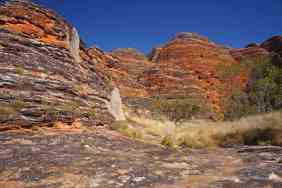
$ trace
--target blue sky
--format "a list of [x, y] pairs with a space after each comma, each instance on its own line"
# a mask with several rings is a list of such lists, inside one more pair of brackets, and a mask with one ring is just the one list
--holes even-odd
[[208, 37], [211, 40], [221, 44], [233, 47], [242, 47], [251, 42], [261, 42], [274, 35], [282, 35], [282, 0], [137, 0], [37, 0], [34, 1], [55, 10], [63, 16], [77, 28], [82, 38], [88, 46], [95, 44], [99, 47], [107, 51], [116, 48], [124, 48], [129, 47], [136, 48], [146, 53], [150, 51], [152, 47], [162, 44], [174, 36], [178, 32], [196, 32]]

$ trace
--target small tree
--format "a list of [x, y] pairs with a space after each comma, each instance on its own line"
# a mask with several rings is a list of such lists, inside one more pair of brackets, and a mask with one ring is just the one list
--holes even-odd
[[170, 120], [175, 122], [177, 123], [181, 121], [188, 120], [198, 115], [203, 112], [204, 112], [205, 109], [203, 104], [198, 101], [194, 99], [195, 100], [188, 98], [170, 99], [166, 99], [157, 97], [158, 98], [153, 99], [152, 104], [152, 110], [154, 114], [160, 116], [164, 116]]
[[277, 62], [277, 58], [273, 59], [272, 55], [271, 57], [251, 59], [245, 60], [242, 62], [247, 62], [250, 74], [250, 79], [246, 91], [243, 91], [237, 88], [237, 89], [233, 87], [231, 96], [226, 99], [225, 106], [225, 119], [236, 119], [250, 114], [270, 112], [274, 110], [278, 110], [282, 109], [282, 68]]

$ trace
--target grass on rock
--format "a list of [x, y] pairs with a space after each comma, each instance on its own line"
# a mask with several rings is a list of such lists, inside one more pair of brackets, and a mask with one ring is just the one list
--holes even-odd
[[200, 148], [237, 145], [273, 145], [282, 146], [282, 112], [274, 112], [267, 114], [247, 117], [233, 122], [215, 122], [204, 120], [197, 120], [187, 121], [177, 125], [171, 121], [146, 119], [138, 117], [133, 117], [128, 121], [123, 121], [117, 122], [111, 127], [125, 135], [134, 138], [141, 138], [147, 141], [157, 142], [160, 144], [173, 148], [179, 147]]

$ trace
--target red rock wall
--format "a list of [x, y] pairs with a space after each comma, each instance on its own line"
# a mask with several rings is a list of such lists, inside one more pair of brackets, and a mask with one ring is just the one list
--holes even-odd
[[263, 57], [269, 54], [265, 49], [253, 44], [245, 48], [239, 49], [232, 49], [221, 46], [210, 41], [206, 38], [195, 33], [178, 33], [172, 40], [160, 47], [154, 48], [148, 59], [139, 52], [133, 49], [119, 49], [107, 54], [95, 48], [91, 49], [92, 59], [100, 59], [99, 69], [110, 77], [120, 89], [124, 102], [129, 101], [137, 102], [137, 98], [149, 101], [152, 97], [159, 96], [171, 99], [176, 98], [191, 97], [202, 101], [212, 108], [213, 112], [219, 113], [223, 111], [224, 100], [231, 92], [234, 85], [238, 86], [242, 89], [246, 88], [249, 78], [249, 72], [243, 70], [237, 75], [227, 80], [222, 78], [219, 68], [223, 66], [227, 69], [247, 58]]
[[108, 98], [111, 89], [105, 81], [105, 77], [96, 69], [94, 62], [90, 61], [89, 55], [80, 42], [79, 37], [72, 26], [66, 21], [51, 10], [45, 9], [36, 4], [25, 1], [10, 1], [0, 7], [0, 86], [0, 122], [1, 126], [11, 126], [14, 124], [25, 126], [51, 124], [56, 121], [71, 122], [78, 119], [90, 125], [108, 124], [114, 119], [108, 112], [106, 103], [111, 99]]
[[188, 96], [198, 97], [210, 104], [214, 110], [217, 112], [221, 111], [221, 99], [225, 96], [225, 92], [224, 88], [226, 85], [223, 80], [220, 80], [218, 73], [218, 65], [223, 64], [230, 65], [236, 62], [230, 54], [228, 50], [210, 41], [206, 38], [194, 33], [182, 33], [175, 35], [177, 36], [162, 47], [158, 49], [156, 55], [152, 54], [151, 57], [155, 66], [153, 70], [147, 72], [144, 77], [144, 85], [145, 83], [153, 95], [163, 95], [170, 98]]
[[96, 61], [100, 59], [102, 63], [98, 63], [97, 68], [102, 72], [109, 77], [120, 90], [123, 100], [126, 104], [128, 99], [137, 98], [147, 98], [149, 97], [148, 93], [146, 89], [143, 85], [138, 82], [138, 78], [151, 64], [143, 54], [134, 49], [118, 49], [111, 52], [107, 54], [94, 47], [88, 50], [91, 55], [93, 60]]

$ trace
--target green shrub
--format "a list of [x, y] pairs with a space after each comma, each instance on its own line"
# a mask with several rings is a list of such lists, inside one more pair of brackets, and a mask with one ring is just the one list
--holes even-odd
[[207, 109], [203, 107], [205, 106], [197, 100], [188, 98], [173, 99], [169, 99], [155, 98], [152, 102], [152, 103], [151, 107], [154, 114], [154, 116], [164, 116], [170, 120], [176, 122], [178, 122], [191, 119], [194, 116], [198, 115], [206, 110]]
[[234, 88], [231, 95], [224, 100], [225, 111], [224, 112], [224, 119], [227, 120], [233, 120], [241, 118], [241, 117], [249, 115], [255, 113], [255, 106], [254, 106], [250, 103], [248, 94], [245, 92], [237, 88]]
[[238, 75], [243, 71], [241, 70], [245, 69], [244, 63], [238, 63], [229, 65], [225, 63], [220, 63], [222, 64], [218, 64], [217, 67], [218, 74], [222, 80], [225, 80], [233, 78], [233, 77]]
[[272, 57], [265, 58], [260, 58], [250, 59], [243, 61], [246, 64], [245, 67], [248, 67], [248, 71], [250, 72], [250, 79], [246, 90], [244, 91], [240, 90], [233, 86], [231, 95], [225, 100], [225, 110], [224, 114], [226, 120], [232, 120], [240, 118], [248, 115], [260, 113], [264, 113], [282, 109], [282, 68], [276, 65]]
[[265, 61], [260, 63], [253, 71], [251, 77], [251, 79], [247, 92], [249, 94], [249, 98], [250, 102], [256, 106], [256, 110], [259, 114], [260, 113], [270, 112], [274, 110], [278, 110], [282, 109], [282, 68], [274, 64], [272, 59], [266, 59]]

